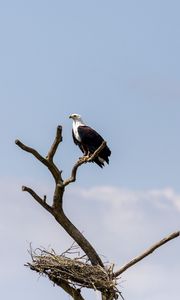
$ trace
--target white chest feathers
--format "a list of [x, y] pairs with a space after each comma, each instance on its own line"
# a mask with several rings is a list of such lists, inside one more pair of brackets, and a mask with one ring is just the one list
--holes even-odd
[[73, 132], [76, 139], [80, 142], [81, 142], [81, 139], [78, 132], [78, 128], [79, 126], [83, 126], [84, 124], [78, 120], [74, 120], [76, 121], [73, 121]]

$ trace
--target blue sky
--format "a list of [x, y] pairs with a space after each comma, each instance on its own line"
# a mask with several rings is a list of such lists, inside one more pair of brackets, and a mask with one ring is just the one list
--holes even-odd
[[[32, 186], [41, 194], [47, 193], [50, 197], [53, 186], [53, 182], [46, 170], [28, 154], [24, 153], [15, 146], [14, 141], [17, 137], [29, 145], [34, 147], [45, 155], [53, 139], [57, 124], [63, 125], [63, 141], [56, 155], [56, 162], [63, 171], [63, 176], [67, 178], [73, 164], [80, 155], [79, 149], [73, 144], [71, 134], [71, 122], [68, 118], [69, 114], [76, 112], [81, 114], [85, 122], [100, 132], [107, 141], [112, 151], [110, 165], [102, 170], [93, 164], [84, 166], [79, 170], [77, 183], [70, 187], [65, 199], [65, 208], [77, 225], [95, 245], [98, 251], [119, 265], [124, 263], [164, 236], [180, 227], [179, 215], [180, 211], [180, 154], [180, 141], [179, 137], [180, 119], [180, 38], [179, 1], [73, 1], [9, 1], [0, 2], [0, 101], [1, 105], [0, 118], [1, 156], [0, 184], [1, 188], [0, 236], [4, 242], [1, 256], [3, 267], [0, 271], [0, 288], [2, 296], [6, 299], [25, 299], [49, 299], [50, 294], [55, 299], [62, 295], [63, 299], [68, 299], [60, 289], [52, 287], [48, 280], [43, 279], [37, 280], [36, 275], [25, 269], [23, 265], [29, 258], [27, 253], [28, 243], [32, 241], [35, 247], [52, 245], [60, 253], [72, 242], [62, 230], [58, 228], [50, 216], [39, 207], [25, 194], [21, 193], [21, 185], [26, 184]], [[155, 300], [178, 299], [178, 291], [176, 281], [180, 274], [180, 264], [178, 260], [180, 241], [176, 240], [125, 274], [121, 283], [126, 299], [148, 299]], [[95, 297], [87, 294], [88, 300]]]

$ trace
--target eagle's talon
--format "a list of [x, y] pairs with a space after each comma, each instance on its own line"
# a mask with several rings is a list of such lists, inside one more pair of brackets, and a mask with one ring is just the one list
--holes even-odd
[[83, 157], [85, 158], [83, 159], [88, 160], [90, 157], [90, 155], [87, 155]]
[[83, 157], [79, 157], [79, 161], [86, 163], [88, 158], [87, 156], [81, 156]]

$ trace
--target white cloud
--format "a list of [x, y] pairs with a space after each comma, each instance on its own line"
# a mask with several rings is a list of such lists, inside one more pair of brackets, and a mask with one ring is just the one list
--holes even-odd
[[79, 189], [78, 192], [82, 197], [86, 198], [90, 198], [93, 200], [103, 201], [104, 202], [111, 203], [111, 205], [123, 205], [121, 206], [131, 203], [131, 205], [138, 202], [139, 203], [142, 201], [150, 201], [156, 205], [157, 206], [161, 205], [162, 207], [167, 205], [166, 204], [172, 205], [180, 211], [180, 195], [176, 194], [174, 190], [171, 188], [158, 189], [144, 190], [131, 190], [123, 188], [120, 188], [112, 186], [102, 186], [98, 187], [99, 186], [87, 189]]
[[[150, 196], [158, 200], [157, 203], [158, 204], [165, 205], [169, 203], [169, 205], [173, 205], [176, 209], [180, 211], [180, 195], [175, 193], [175, 191], [171, 188], [164, 188], [166, 189], [158, 190], [159, 189], [150, 190]], [[165, 203], [166, 200], [167, 203]], [[164, 198], [164, 202], [163, 201]]]

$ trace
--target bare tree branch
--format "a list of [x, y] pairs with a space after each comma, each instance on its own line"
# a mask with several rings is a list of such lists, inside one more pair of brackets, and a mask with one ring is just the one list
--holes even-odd
[[64, 188], [62, 183], [61, 181], [57, 183], [56, 184], [53, 197], [53, 202], [52, 206], [55, 214], [56, 211], [57, 215], [61, 209], [62, 211], [63, 200]]
[[38, 203], [48, 211], [51, 213], [53, 212], [52, 207], [46, 203], [46, 201], [44, 200], [35, 193], [31, 188], [24, 186], [22, 186], [22, 191], [25, 191], [29, 193]]
[[147, 250], [140, 255], [136, 257], [120, 268], [119, 270], [114, 273], [114, 277], [117, 277], [124, 272], [129, 268], [131, 267], [147, 256], [155, 251], [155, 250], [171, 240], [179, 236], [180, 235], [180, 231], [178, 231], [171, 234], [167, 237], [166, 237], [155, 244]]
[[16, 139], [15, 142], [16, 146], [17, 145], [23, 150], [27, 152], [32, 154], [35, 158], [48, 167], [48, 163], [46, 159], [42, 156], [40, 155], [38, 151], [28, 146], [27, 146], [20, 141], [21, 140]]
[[49, 161], [53, 161], [53, 158], [59, 145], [59, 144], [62, 140], [62, 126], [58, 126], [57, 128], [56, 135], [55, 139], [47, 155], [46, 159]]
[[75, 164], [73, 167], [71, 174], [71, 175], [68, 179], [64, 180], [63, 185], [66, 186], [71, 183], [76, 181], [76, 177], [78, 168], [83, 164], [89, 162], [93, 161], [93, 159], [97, 157], [100, 152], [106, 145], [106, 141], [103, 141], [99, 148], [91, 155], [89, 156], [84, 156], [79, 159]]
[[[19, 140], [17, 139], [15, 142], [17, 146], [18, 146], [23, 150], [27, 152], [32, 154], [32, 155], [49, 169], [56, 183], [57, 182], [60, 180], [62, 181], [61, 174], [62, 173], [51, 160], [48, 159], [43, 157], [38, 151], [33, 148], [28, 146], [24, 144]], [[51, 149], [53, 150], [50, 152], [51, 158], [53, 154], [52, 152], [55, 151], [55, 147], [52, 146]]]
[[84, 157], [81, 158], [77, 161], [73, 167], [71, 174], [71, 175], [68, 179], [64, 180], [63, 184], [64, 186], [64, 187], [71, 183], [76, 181], [76, 177], [77, 171], [80, 166], [86, 162]]

